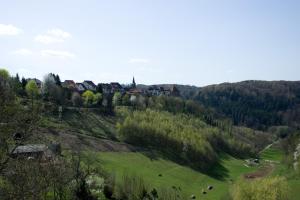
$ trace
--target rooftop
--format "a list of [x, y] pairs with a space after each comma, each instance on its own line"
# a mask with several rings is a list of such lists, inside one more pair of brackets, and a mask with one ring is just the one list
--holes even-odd
[[45, 151], [47, 150], [47, 146], [43, 144], [28, 144], [30, 145], [26, 145], [18, 146], [13, 152], [13, 154], [26, 153], [41, 152]]

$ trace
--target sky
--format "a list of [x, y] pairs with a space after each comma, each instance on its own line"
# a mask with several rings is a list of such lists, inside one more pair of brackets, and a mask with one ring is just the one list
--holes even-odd
[[7, 68], [12, 75], [18, 73], [22, 76], [42, 79], [44, 75], [51, 72], [60, 75], [62, 80], [71, 79], [80, 82], [84, 80], [92, 80], [96, 83], [117, 81], [121, 83], [131, 83], [133, 75], [138, 84], [174, 83], [201, 86], [226, 82], [236, 82], [244, 80], [300, 80], [300, 0], [293, 0], [155, 0], [25, 0], [0, 0], [0, 68]]

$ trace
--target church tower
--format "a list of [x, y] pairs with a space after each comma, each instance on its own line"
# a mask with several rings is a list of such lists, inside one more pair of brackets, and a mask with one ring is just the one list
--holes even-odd
[[133, 76], [132, 87], [132, 88], [136, 88], [136, 84], [135, 79]]

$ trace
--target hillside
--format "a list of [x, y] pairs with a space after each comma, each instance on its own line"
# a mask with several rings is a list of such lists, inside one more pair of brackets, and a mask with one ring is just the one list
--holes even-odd
[[[218, 164], [213, 166], [208, 173], [193, 169], [186, 165], [179, 162], [166, 155], [154, 150], [154, 148], [145, 148], [136, 147], [121, 142], [116, 127], [118, 119], [112, 116], [106, 116], [93, 109], [64, 109], [62, 120], [58, 120], [56, 115], [47, 115], [43, 117], [42, 125], [39, 130], [43, 135], [45, 142], [53, 141], [62, 143], [63, 152], [76, 151], [86, 152], [92, 156], [94, 161], [89, 161], [95, 167], [102, 167], [108, 172], [114, 175], [117, 183], [121, 182], [124, 176], [138, 176], [143, 178], [146, 184], [149, 189], [155, 188], [159, 190], [173, 190], [174, 187], [179, 188], [183, 199], [188, 199], [191, 195], [195, 195], [197, 199], [210, 200], [225, 198], [228, 194], [229, 190], [233, 183], [245, 174], [258, 170], [258, 166], [250, 167], [245, 166], [245, 161], [220, 152]], [[252, 143], [255, 136], [253, 130], [235, 126], [234, 135], [241, 141], [247, 142], [251, 141], [249, 145], [254, 146]], [[209, 130], [216, 132], [215, 128], [211, 128], [202, 122], [196, 126], [204, 131]], [[257, 134], [265, 135], [265, 141], [271, 142], [271, 138], [267, 133], [257, 132]], [[164, 120], [172, 120], [172, 114], [166, 114]], [[206, 187], [213, 186], [213, 190], [209, 191]], [[206, 194], [202, 194], [202, 190], [206, 192]], [[193, 123], [193, 119], [190, 125]]]
[[224, 114], [233, 120], [234, 124], [263, 129], [273, 125], [288, 125], [297, 127], [300, 120], [300, 82], [278, 81], [243, 81], [245, 82], [233, 83], [226, 83], [217, 85], [213, 85], [201, 88], [198, 94], [193, 99], [206, 106], [212, 107], [218, 112]]
[[[295, 127], [299, 127], [300, 117], [300, 81], [258, 81], [251, 80], [234, 83], [225, 83], [200, 87], [184, 85], [175, 85], [183, 98], [195, 100], [196, 101], [204, 106], [214, 109], [217, 114], [226, 116], [231, 119], [235, 125], [239, 125], [251, 127], [258, 129], [265, 129], [270, 126], [279, 125], [286, 125]], [[172, 84], [161, 84], [157, 86], [168, 88], [172, 87]], [[147, 88], [147, 86], [143, 86], [143, 88]]]
[[57, 115], [51, 114], [47, 114], [42, 117], [41, 124], [37, 131], [39, 136], [41, 134], [43, 136], [38, 138], [39, 142], [42, 138], [47, 144], [49, 141], [61, 143], [64, 150], [85, 151], [120, 151], [124, 152], [133, 151], [134, 147], [124, 143], [120, 142], [117, 138], [116, 127], [115, 128], [117, 119], [113, 116], [105, 115], [94, 109], [71, 109], [65, 108], [61, 120], [59, 120]]
[[[33, 79], [24, 86], [16, 77], [10, 77], [6, 71], [2, 71], [4, 77], [0, 85], [0, 128], [1, 132], [0, 161], [0, 195], [8, 199], [22, 199], [25, 195], [29, 199], [87, 199], [148, 200], [207, 199], [240, 199], [249, 193], [262, 195], [266, 192], [273, 191], [269, 195], [282, 195], [285, 200], [289, 192], [285, 188], [292, 187], [291, 194], [298, 195], [299, 175], [294, 168], [299, 160], [298, 149], [299, 137], [297, 108], [299, 105], [299, 82], [255, 82], [249, 81], [233, 84], [224, 84], [200, 88], [194, 100], [181, 98], [173, 93], [159, 93], [160, 95], [145, 95], [144, 93], [116, 92], [106, 97], [101, 90], [93, 92], [88, 90], [80, 94], [72, 88], [63, 87], [59, 82], [51, 81], [40, 89]], [[52, 80], [54, 74], [47, 76]]]

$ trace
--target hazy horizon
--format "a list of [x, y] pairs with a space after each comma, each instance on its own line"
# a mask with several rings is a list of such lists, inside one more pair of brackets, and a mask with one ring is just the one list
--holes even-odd
[[59, 74], [62, 80], [72, 79], [78, 82], [85, 80], [92, 80], [96, 82], [110, 82], [131, 83], [133, 75], [138, 84], [178, 84], [202, 86], [227, 82], [237, 82], [247, 80], [287, 80], [294, 81], [299, 80], [300, 66], [300, 11], [300, 1], [294, 1], [229, 1], [202, 1], [192, 0], [188, 1], [170, 0], [163, 1], [157, 0], [149, 1], [127, 0], [105, 1], [73, 1], [69, 0], [63, 1], [54, 0], [50, 1], [19, 1], [14, 0], [1, 3], [0, 22], [0, 68], [7, 68], [12, 75], [19, 72], [20, 76], [42, 78], [45, 74], [50, 72]]

